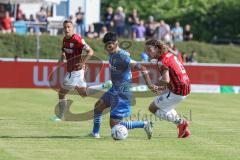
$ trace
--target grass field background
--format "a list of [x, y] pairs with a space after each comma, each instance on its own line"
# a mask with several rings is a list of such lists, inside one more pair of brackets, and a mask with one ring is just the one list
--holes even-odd
[[[144, 130], [138, 129], [129, 131], [129, 136], [127, 140], [123, 141], [114, 141], [110, 136], [110, 131], [108, 123], [109, 119], [109, 114], [104, 116], [101, 131], [102, 139], [93, 139], [87, 136], [90, 132], [92, 128], [92, 121], [76, 122], [63, 122], [57, 123], [50, 121], [50, 117], [54, 114], [54, 108], [58, 101], [56, 92], [51, 90], [39, 89], [0, 89], [0, 160], [76, 160], [90, 160], [95, 159], [100, 160], [125, 159], [140, 160], [153, 159], [158, 160], [162, 159], [171, 160], [177, 159], [188, 160], [196, 159], [207, 160], [213, 159], [220, 160], [233, 160], [240, 159], [240, 95], [230, 94], [191, 94], [177, 109], [178, 112], [188, 117], [191, 109], [191, 113], [192, 120], [190, 128], [192, 135], [190, 139], [176, 139], [177, 133], [176, 126], [168, 122], [160, 121], [156, 121], [154, 127], [154, 134], [152, 140], [147, 140]], [[70, 96], [74, 101], [71, 112], [78, 113], [91, 110], [97, 98], [80, 98], [77, 96]], [[133, 107], [133, 114], [140, 113], [140, 117], [144, 115], [150, 115], [147, 109], [148, 104], [152, 101], [153, 98], [137, 98], [137, 105]]]

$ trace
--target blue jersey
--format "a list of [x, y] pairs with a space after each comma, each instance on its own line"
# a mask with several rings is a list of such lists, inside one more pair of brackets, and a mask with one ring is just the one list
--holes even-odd
[[110, 54], [109, 55], [109, 60], [111, 79], [113, 84], [112, 88], [107, 91], [101, 98], [107, 106], [111, 107], [111, 110], [110, 117], [116, 119], [121, 119], [125, 117], [129, 117], [131, 114], [131, 94], [130, 89], [132, 78], [130, 63], [131, 63], [131, 59], [129, 53], [126, 51], [121, 49], [118, 53]]
[[118, 53], [110, 54], [109, 55], [109, 63], [111, 78], [113, 85], [113, 90], [117, 92], [122, 93], [129, 92], [129, 89], [132, 81], [132, 77], [130, 65], [131, 60], [130, 55], [127, 51], [121, 49]]

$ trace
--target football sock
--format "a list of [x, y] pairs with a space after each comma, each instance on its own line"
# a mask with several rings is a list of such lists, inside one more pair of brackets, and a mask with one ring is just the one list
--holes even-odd
[[88, 86], [86, 90], [86, 94], [88, 95], [92, 95], [98, 92], [103, 89], [103, 84], [99, 84], [101, 85], [96, 85]]
[[123, 125], [128, 129], [140, 128], [144, 128], [145, 123], [143, 122], [145, 121], [124, 121], [119, 123], [122, 125]]
[[59, 102], [59, 114], [58, 116], [61, 120], [64, 116], [65, 108], [66, 108], [67, 104], [67, 99], [60, 99]]
[[180, 124], [182, 120], [180, 118], [177, 113], [175, 109], [173, 109], [167, 112], [161, 111], [163, 110], [158, 109], [155, 113], [156, 116], [164, 120], [166, 120], [178, 125], [179, 124]]
[[102, 113], [95, 113], [94, 111], [94, 118], [93, 122], [94, 124], [92, 132], [92, 133], [96, 134], [94, 133], [99, 133], [100, 128], [102, 119]]

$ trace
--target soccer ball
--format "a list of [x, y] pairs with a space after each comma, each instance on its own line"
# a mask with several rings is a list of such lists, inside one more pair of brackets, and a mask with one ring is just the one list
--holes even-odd
[[126, 139], [128, 135], [128, 131], [126, 127], [120, 124], [118, 124], [113, 127], [111, 132], [113, 132], [111, 134], [113, 139], [116, 140], [122, 140]]

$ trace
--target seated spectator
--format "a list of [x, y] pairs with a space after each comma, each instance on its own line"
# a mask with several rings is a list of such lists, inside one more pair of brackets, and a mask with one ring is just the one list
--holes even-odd
[[86, 32], [86, 37], [89, 38], [97, 38], [98, 37], [98, 33], [96, 32], [95, 31], [94, 26], [92, 23], [90, 26], [89, 24], [89, 28], [87, 34]]
[[185, 63], [184, 62], [182, 55], [182, 54], [173, 43], [172, 43], [170, 47], [171, 47], [171, 48], [174, 52], [175, 55], [181, 63]]
[[99, 38], [102, 39], [107, 32], [107, 27], [105, 26], [104, 25], [101, 29], [100, 33], [99, 34]]
[[35, 33], [36, 34], [40, 34], [40, 29], [38, 25], [36, 24], [36, 20], [33, 14], [31, 14], [28, 22], [29, 22], [28, 28], [28, 32], [31, 34]]
[[133, 24], [132, 31], [132, 38], [137, 41], [144, 41], [145, 39], [145, 35], [146, 29], [144, 25], [144, 21], [142, 19], [139, 23], [139, 20], [136, 20], [136, 24], [134, 26]]
[[185, 27], [185, 29], [183, 33], [183, 37], [184, 41], [187, 41], [192, 40], [193, 36], [193, 34], [191, 32], [191, 27], [188, 23]]
[[197, 52], [196, 51], [192, 51], [192, 53], [189, 57], [189, 60], [187, 60], [191, 63], [197, 63]]
[[12, 20], [10, 16], [9, 17], [9, 12], [7, 11], [6, 10], [4, 18], [1, 20], [1, 27], [2, 33], [11, 33], [13, 31]]
[[154, 37], [157, 25], [155, 21], [154, 22], [154, 17], [153, 16], [149, 16], [148, 23], [147, 21], [146, 28], [146, 39], [150, 39]]
[[149, 56], [144, 52], [142, 52], [141, 55], [141, 61], [144, 62], [149, 62]]
[[27, 34], [28, 29], [26, 21], [23, 20], [25, 19], [20, 19], [14, 22], [14, 24], [15, 30], [17, 34], [23, 35]]
[[183, 63], [188, 63], [189, 61], [189, 57], [187, 53], [183, 52], [182, 53]]
[[161, 41], [163, 41], [167, 43], [171, 42], [172, 40], [170, 26], [163, 21], [165, 20], [161, 20], [159, 25], [157, 29], [157, 39]]
[[181, 24], [177, 21], [175, 24], [175, 26], [172, 30], [171, 32], [172, 34], [173, 40], [174, 42], [178, 42], [183, 40], [183, 28], [179, 25]]

